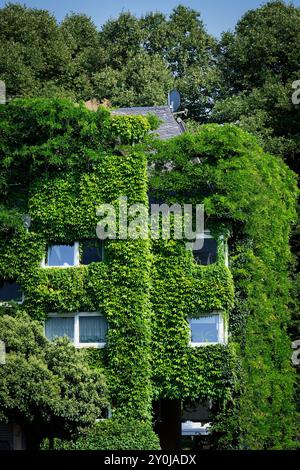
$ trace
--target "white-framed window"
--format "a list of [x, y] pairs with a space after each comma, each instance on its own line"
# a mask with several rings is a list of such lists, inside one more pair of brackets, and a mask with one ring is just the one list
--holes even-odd
[[195, 347], [199, 347], [207, 345], [222, 344], [227, 344], [227, 335], [225, 329], [225, 325], [222, 313], [217, 312], [213, 312], [202, 316], [198, 318], [189, 318], [190, 334], [190, 346]]
[[[83, 265], [87, 265], [96, 262], [101, 262], [104, 258], [104, 245], [103, 241], [96, 239], [88, 239], [81, 242], [75, 242], [72, 244], [57, 244], [49, 245], [47, 251], [47, 256], [42, 261], [42, 267], [46, 268], [51, 267], [62, 267], [60, 268]], [[81, 247], [81, 257], [80, 252], [79, 247]]]
[[209, 265], [215, 263], [217, 260], [218, 243], [212, 236], [209, 230], [206, 230], [201, 237], [203, 240], [203, 245], [201, 249], [197, 250], [193, 250], [194, 258], [197, 264], [204, 265]]
[[7, 302], [13, 301], [20, 304], [23, 303], [24, 299], [24, 294], [20, 285], [16, 282], [12, 280], [5, 280], [0, 281], [0, 304]]
[[75, 242], [72, 244], [56, 244], [48, 246], [47, 255], [46, 259], [44, 259], [42, 263], [42, 267], [62, 267], [79, 266], [79, 242]]
[[95, 347], [100, 348], [105, 346], [108, 326], [106, 318], [100, 312], [79, 312], [77, 313], [50, 313], [45, 323], [45, 335], [50, 340], [60, 337], [67, 336], [72, 343], [78, 348]]

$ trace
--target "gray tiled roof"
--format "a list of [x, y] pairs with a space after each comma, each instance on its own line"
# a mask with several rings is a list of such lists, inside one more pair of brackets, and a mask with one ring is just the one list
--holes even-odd
[[184, 130], [184, 127], [182, 123], [177, 122], [169, 107], [170, 106], [151, 106], [147, 107], [134, 107], [120, 108], [112, 111], [113, 114], [122, 115], [145, 115], [148, 113], [152, 113], [157, 115], [163, 122], [157, 130], [153, 131], [159, 135], [160, 139], [164, 140], [181, 134]]

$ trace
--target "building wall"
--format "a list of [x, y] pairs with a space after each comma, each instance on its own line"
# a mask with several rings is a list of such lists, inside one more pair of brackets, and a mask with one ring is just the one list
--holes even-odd
[[219, 254], [217, 263], [206, 266], [196, 265], [191, 251], [187, 251], [183, 242], [169, 243], [158, 242], [153, 263], [151, 297], [152, 307], [154, 312], [152, 326], [152, 347], [153, 375], [156, 397], [170, 399], [182, 399], [189, 398], [205, 400], [211, 398], [220, 401], [224, 401], [230, 392], [233, 372], [231, 362], [233, 358], [231, 347], [227, 344], [210, 345], [195, 347], [190, 346], [190, 330], [188, 322], [189, 317], [195, 318], [214, 312], [220, 312], [224, 320], [227, 330], [229, 317], [233, 304], [234, 290], [232, 277], [230, 271], [225, 264], [223, 248], [219, 243]]
[[[194, 349], [189, 346], [188, 315], [196, 316], [216, 310], [222, 311], [227, 322], [232, 302], [233, 292], [232, 280], [221, 253], [218, 264], [206, 267], [197, 266], [181, 242], [165, 245], [145, 240], [106, 240], [104, 261], [70, 268], [45, 268], [42, 263], [49, 245], [73, 243], [96, 237], [97, 206], [102, 203], [112, 203], [118, 212], [119, 197], [126, 196], [128, 206], [137, 203], [148, 204], [147, 160], [145, 154], [133, 145], [128, 144], [125, 151], [115, 151], [116, 142], [110, 136], [107, 144], [89, 165], [84, 163], [84, 151], [79, 158], [75, 155], [69, 157], [72, 162], [65, 170], [63, 159], [60, 165], [33, 172], [30, 178], [24, 178], [23, 191], [28, 197], [24, 204], [32, 220], [30, 228], [19, 232], [1, 247], [0, 275], [4, 279], [14, 279], [22, 286], [25, 296], [22, 306], [33, 318], [44, 321], [49, 313], [101, 312], [107, 318], [109, 326], [106, 348], [87, 351], [87, 358], [93, 365], [105, 369], [111, 393], [113, 414], [138, 418], [151, 418], [151, 399], [166, 398], [183, 399], [187, 397], [205, 398], [213, 396], [221, 399], [226, 396], [229, 377], [228, 363], [230, 352], [227, 346], [216, 346]], [[114, 121], [94, 124], [104, 134], [101, 124], [115, 133], [122, 128], [126, 140], [134, 131], [141, 139], [147, 128], [147, 119], [136, 116], [116, 116]], [[84, 110], [82, 119], [90, 119], [94, 114]], [[73, 145], [76, 149], [82, 143], [79, 139]], [[50, 103], [47, 112], [52, 109]]]

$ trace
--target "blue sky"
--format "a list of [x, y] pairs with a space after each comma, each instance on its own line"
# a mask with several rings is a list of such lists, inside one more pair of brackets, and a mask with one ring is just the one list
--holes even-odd
[[[91, 17], [96, 25], [100, 28], [103, 23], [110, 17], [117, 17], [122, 10], [128, 10], [139, 16], [150, 11], [161, 11], [167, 14], [170, 13], [173, 8], [180, 3], [200, 11], [205, 24], [209, 33], [218, 36], [224, 31], [234, 28], [237, 21], [247, 10], [258, 7], [267, 1], [260, 0], [126, 0], [112, 0], [108, 1], [98, 0], [23, 0], [19, 1], [14, 1], [11, 3], [20, 3], [32, 7], [46, 9], [52, 12], [60, 22], [69, 11], [84, 13]], [[293, 0], [293, 4], [300, 7], [300, 0]], [[5, 6], [6, 0], [0, 0], [0, 7]]]

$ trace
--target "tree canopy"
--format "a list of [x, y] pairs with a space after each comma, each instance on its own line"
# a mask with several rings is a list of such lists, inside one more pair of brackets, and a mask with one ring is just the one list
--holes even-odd
[[103, 375], [99, 371], [90, 369], [81, 352], [76, 350], [66, 338], [60, 339], [50, 342], [46, 339], [41, 325], [24, 312], [13, 315], [9, 314], [12, 307], [1, 307], [0, 324], [0, 337], [6, 346], [6, 354], [5, 363], [0, 366], [0, 421], [11, 420], [16, 422], [22, 426], [27, 435], [29, 447], [37, 447], [44, 437], [60, 437], [67, 438], [73, 436], [80, 429], [94, 424], [95, 420], [101, 416], [103, 410], [107, 405], [107, 392]]
[[161, 105], [166, 104], [168, 91], [175, 86], [180, 90], [183, 96], [183, 105], [189, 107], [191, 116], [199, 115], [204, 119], [211, 108], [210, 96], [217, 71], [214, 63], [215, 39], [207, 33], [199, 13], [183, 6], [177, 6], [169, 17], [160, 13], [150, 13], [141, 18], [137, 18], [129, 12], [122, 12], [117, 19], [107, 21], [99, 32], [90, 18], [82, 14], [70, 14], [59, 25], [52, 15], [45, 10], [32, 9], [16, 4], [9, 4], [0, 10], [0, 63], [0, 78], [6, 82], [8, 97], [69, 97], [77, 100], [95, 97], [99, 100], [108, 99], [116, 106]]
[[[292, 325], [292, 336], [299, 335], [299, 314], [290, 322], [289, 307], [299, 311], [299, 274], [292, 287], [288, 274], [292, 261], [289, 249], [290, 226], [297, 220], [294, 202], [298, 193], [294, 174], [283, 164], [283, 158], [292, 171], [300, 172], [300, 109], [292, 103], [293, 82], [300, 79], [300, 9], [280, 0], [274, 0], [246, 13], [231, 32], [225, 32], [219, 41], [208, 33], [198, 11], [178, 5], [169, 16], [154, 11], [139, 18], [125, 11], [98, 29], [90, 18], [82, 14], [70, 14], [59, 24], [49, 12], [11, 3], [0, 10], [0, 79], [6, 82], [9, 104], [0, 108], [0, 188], [7, 201], [0, 206], [1, 236], [6, 237], [19, 228], [24, 207], [12, 209], [11, 200], [19, 200], [23, 185], [38, 172], [90, 169], [102, 156], [102, 151], [115, 151], [119, 144], [137, 143], [150, 129], [150, 121], [141, 117], [123, 117], [123, 125], [104, 108], [93, 114], [77, 102], [93, 98], [110, 101], [113, 106], [164, 105], [170, 88], [178, 88], [182, 97], [182, 109], [187, 108], [189, 133], [165, 143], [158, 143], [151, 155], [150, 189], [171, 202], [204, 202], [208, 217], [228, 225], [232, 232], [232, 271], [236, 286], [235, 310], [230, 325], [232, 336], [241, 360], [241, 385], [238, 397], [217, 424], [226, 448], [233, 444], [228, 435], [239, 433], [239, 444], [253, 448], [289, 447], [294, 429], [294, 412], [293, 401], [294, 375], [291, 368], [288, 329]], [[105, 388], [102, 376], [86, 369], [79, 354], [65, 341], [47, 342], [38, 323], [30, 323], [27, 315], [5, 315], [0, 316], [0, 336], [7, 344], [7, 364], [0, 369], [0, 417], [17, 419], [37, 437], [54, 436], [54, 429], [60, 429], [62, 438], [91, 423], [105, 401]], [[292, 238], [292, 246], [300, 264], [299, 224]], [[75, 398], [80, 397], [83, 414]], [[93, 390], [87, 394], [87, 385]]]
[[219, 65], [223, 83], [223, 99], [216, 104], [212, 118], [220, 122], [238, 122], [245, 129], [257, 135], [264, 148], [275, 154], [284, 156], [290, 166], [299, 172], [299, 150], [300, 136], [299, 132], [300, 116], [299, 110], [292, 104], [292, 83], [299, 79], [300, 50], [296, 45], [300, 39], [300, 9], [280, 1], [272, 1], [256, 10], [248, 11], [238, 23], [233, 33], [224, 33], [219, 46]]

